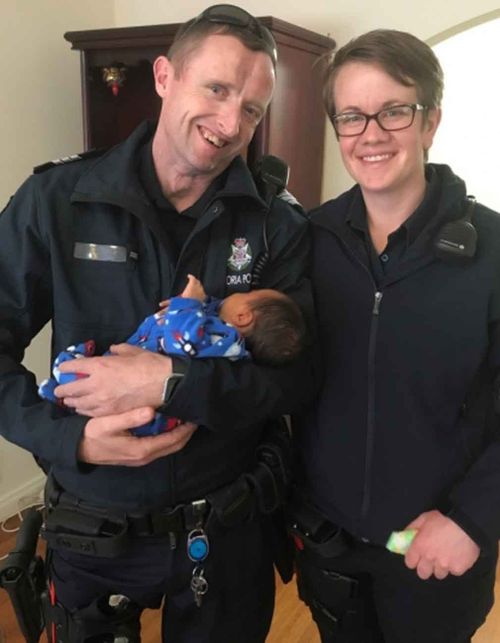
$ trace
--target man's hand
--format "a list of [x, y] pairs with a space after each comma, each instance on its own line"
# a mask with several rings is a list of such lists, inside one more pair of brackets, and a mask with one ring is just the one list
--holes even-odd
[[87, 376], [55, 388], [55, 394], [64, 401], [65, 405], [74, 409], [77, 413], [91, 417], [108, 416], [147, 406], [155, 408], [161, 404], [165, 378], [172, 373], [172, 362], [170, 357], [148, 351], [126, 344], [121, 344], [110, 347], [111, 355], [99, 357], [84, 358], [67, 361], [60, 365], [61, 372], [78, 372]]
[[144, 407], [120, 414], [90, 419], [85, 427], [78, 454], [78, 460], [92, 464], [132, 466], [136, 467], [145, 465], [160, 457], [170, 455], [182, 449], [190, 439], [197, 428], [195, 424], [188, 422], [182, 424], [170, 431], [155, 436], [137, 437], [130, 433], [130, 428], [135, 428], [152, 420], [155, 412], [152, 408]]
[[479, 556], [480, 550], [478, 546], [458, 524], [437, 510], [423, 513], [407, 526], [406, 529], [418, 529], [417, 533], [405, 556], [405, 562], [408, 568], [415, 569], [419, 577], [424, 580], [433, 575], [438, 579], [443, 579], [449, 574], [460, 576], [473, 566]]

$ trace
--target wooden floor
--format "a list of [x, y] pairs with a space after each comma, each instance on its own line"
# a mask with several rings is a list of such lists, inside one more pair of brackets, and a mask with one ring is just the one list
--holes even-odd
[[[294, 581], [285, 586], [278, 580], [277, 587], [276, 608], [270, 633], [267, 639], [267, 643], [319, 643], [319, 636], [307, 610], [298, 599]], [[17, 628], [12, 610], [5, 591], [0, 590], [0, 643], [25, 643]], [[490, 614], [486, 622], [473, 639], [473, 643], [500, 643], [500, 563], [499, 565], [496, 586], [496, 595], [499, 599]], [[146, 610], [142, 619], [143, 633], [142, 638], [144, 643], [160, 643], [158, 611]], [[7, 534], [0, 532], [0, 558], [13, 547], [15, 534]], [[7, 523], [8, 527], [15, 528], [17, 519], [12, 519]], [[40, 643], [46, 643], [46, 639], [43, 635]]]

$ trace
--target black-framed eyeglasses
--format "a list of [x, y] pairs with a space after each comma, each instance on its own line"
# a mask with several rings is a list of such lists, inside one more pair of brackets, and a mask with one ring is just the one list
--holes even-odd
[[245, 10], [237, 6], [229, 4], [218, 4], [207, 8], [189, 23], [184, 33], [188, 32], [192, 27], [201, 22], [205, 21], [220, 24], [232, 25], [249, 32], [256, 36], [263, 43], [263, 48], [270, 56], [275, 67], [277, 63], [277, 48], [275, 40], [269, 29], [259, 22], [259, 20]]
[[332, 118], [333, 125], [338, 136], [346, 137], [362, 135], [367, 128], [369, 121], [373, 119], [377, 122], [380, 128], [385, 131], [396, 131], [403, 130], [410, 127], [414, 121], [416, 112], [425, 111], [428, 107], [418, 103], [411, 104], [398, 104], [390, 106], [372, 114], [367, 114], [360, 112], [346, 112], [334, 115]]

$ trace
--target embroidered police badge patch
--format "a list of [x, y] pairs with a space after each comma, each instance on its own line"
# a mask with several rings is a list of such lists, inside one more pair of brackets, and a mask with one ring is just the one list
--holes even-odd
[[236, 238], [231, 246], [231, 254], [228, 259], [227, 264], [232, 270], [241, 271], [248, 267], [252, 260], [252, 252], [248, 242], [245, 238]]

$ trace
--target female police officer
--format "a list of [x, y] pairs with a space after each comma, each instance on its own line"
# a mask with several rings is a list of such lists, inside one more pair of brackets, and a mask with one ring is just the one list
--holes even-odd
[[[313, 278], [324, 372], [321, 394], [300, 432], [301, 478], [305, 493], [324, 518], [314, 546], [299, 554], [299, 585], [302, 598], [309, 604], [324, 642], [466, 643], [483, 621], [492, 604], [497, 542], [500, 532], [498, 502], [500, 451], [494, 406], [500, 362], [500, 220], [495, 213], [467, 198], [465, 184], [448, 166], [425, 164], [441, 116], [442, 70], [431, 49], [410, 34], [379, 29], [355, 39], [337, 52], [327, 71], [324, 96], [326, 108], [336, 132], [344, 164], [357, 185], [312, 213], [314, 235]], [[413, 527], [417, 533], [404, 558], [384, 549], [391, 532]], [[333, 540], [340, 541], [334, 525], [343, 527], [345, 548], [338, 556], [325, 555]], [[472, 129], [476, 112], [464, 126]]]

